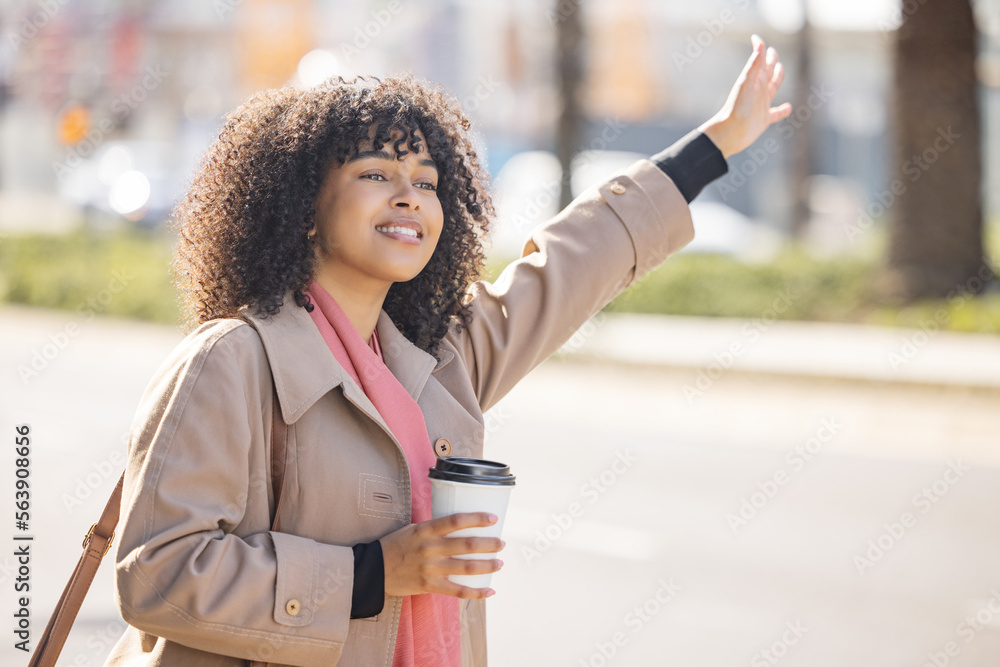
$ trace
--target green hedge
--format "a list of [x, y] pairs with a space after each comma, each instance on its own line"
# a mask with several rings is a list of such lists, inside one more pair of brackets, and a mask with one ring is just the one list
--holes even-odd
[[726, 256], [685, 254], [675, 256], [641, 279], [611, 303], [608, 310], [646, 313], [751, 318], [761, 317], [766, 311], [782, 319], [842, 321], [850, 318], [860, 304], [870, 301], [869, 289], [873, 265], [856, 260], [818, 262], [801, 254], [787, 253], [768, 264], [750, 265]]
[[0, 300], [22, 304], [127, 317], [172, 324], [179, 322], [179, 310], [168, 268], [172, 251], [172, 240], [164, 235], [153, 235], [137, 231], [106, 234], [81, 231], [66, 235], [36, 235], [6, 236], [0, 239]]
[[[774, 317], [778, 319], [860, 323], [919, 328], [935, 320], [942, 329], [971, 332], [1000, 333], [1000, 294], [988, 294], [972, 299], [934, 300], [903, 307], [889, 307], [879, 303], [873, 290], [878, 267], [875, 259], [845, 258], [818, 260], [799, 250], [789, 249], [767, 264], [748, 264], [727, 256], [682, 253], [671, 258], [645, 276], [609, 304], [606, 311], [697, 316], [748, 318]], [[495, 259], [489, 266], [489, 278], [495, 278], [507, 262]]]
[[[975, 298], [932, 301], [903, 308], [888, 308], [877, 303], [871, 288], [877, 268], [874, 260], [855, 259], [817, 260], [797, 250], [788, 250], [768, 264], [746, 264], [730, 257], [681, 253], [661, 265], [609, 304], [608, 311], [747, 318], [770, 317], [789, 319], [867, 323], [918, 328], [936, 320], [942, 328], [963, 331], [1000, 333], [1000, 293]], [[98, 313], [176, 324], [179, 320], [178, 306], [168, 270], [173, 240], [167, 235], [134, 231], [105, 234], [83, 231], [63, 236], [29, 235], [0, 237], [0, 301], [72, 310], [88, 309]], [[494, 257], [488, 265], [488, 279], [494, 279], [508, 262]]]
[[916, 328], [940, 328], [956, 331], [986, 333], [1000, 333], [1000, 294], [988, 294], [972, 299], [957, 297], [950, 301], [930, 301], [901, 308], [874, 308], [864, 321], [870, 324]]

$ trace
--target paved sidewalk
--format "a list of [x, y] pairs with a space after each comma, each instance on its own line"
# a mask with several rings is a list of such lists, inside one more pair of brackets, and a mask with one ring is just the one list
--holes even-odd
[[1000, 389], [1000, 336], [843, 324], [777, 321], [769, 324], [761, 320], [598, 313], [560, 352], [564, 356], [668, 368], [701, 369], [707, 382], [729, 372], [855, 380], [871, 382]]
[[[546, 363], [527, 376], [487, 416], [487, 456], [509, 463], [519, 476], [505, 525], [505, 567], [493, 580], [498, 594], [488, 602], [490, 664], [543, 664], [632, 666], [766, 664], [761, 650], [780, 644], [789, 622], [809, 630], [779, 666], [921, 665], [956, 637], [962, 618], [979, 618], [974, 639], [948, 667], [996, 666], [1000, 648], [996, 555], [1000, 550], [1000, 531], [992, 508], [1000, 505], [997, 391], [928, 389], [897, 382], [881, 385], [728, 372], [697, 401], [689, 402], [678, 393], [736, 341], [746, 346], [731, 362], [734, 369], [762, 354], [757, 367], [774, 372], [763, 360], [776, 356], [801, 373], [795, 362], [822, 347], [842, 359], [871, 329], [847, 327], [825, 338], [809, 325], [772, 326], [752, 340], [737, 321], [601, 316], [582, 329], [569, 347], [620, 344], [641, 362], [673, 363], [687, 368], [643, 370], [631, 363]], [[78, 558], [81, 538], [101, 510], [123, 467], [129, 429], [142, 391], [181, 336], [173, 327], [65, 312], [0, 305], [1, 431], [11, 434], [15, 423], [31, 426], [32, 636], [35, 641]], [[116, 607], [110, 553], [84, 603], [60, 664], [101, 665], [125, 627]], [[15, 610], [13, 525], [0, 533], [6, 545], [0, 563], [0, 614], [10, 619]], [[0, 646], [0, 666], [23, 667], [28, 659], [9, 642]], [[0, 476], [13, 481], [14, 447], [0, 448]], [[953, 338], [935, 334], [907, 365], [926, 363], [938, 341]], [[890, 329], [887, 341], [897, 345], [909, 334]], [[843, 374], [847, 364], [828, 363], [822, 372]], [[558, 600], [568, 613], [552, 615], [547, 600]], [[34, 364], [38, 375], [20, 376], [18, 366]], [[900, 528], [904, 509], [917, 523]]]

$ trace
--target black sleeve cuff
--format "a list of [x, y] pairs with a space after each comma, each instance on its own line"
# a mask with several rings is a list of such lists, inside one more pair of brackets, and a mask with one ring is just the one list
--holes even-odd
[[375, 616], [381, 612], [384, 606], [385, 594], [384, 559], [380, 542], [376, 540], [370, 543], [354, 545], [352, 548], [354, 553], [354, 580], [352, 598], [351, 618], [365, 618]]
[[728, 172], [728, 165], [722, 153], [710, 138], [699, 130], [694, 130], [676, 142], [672, 146], [649, 158], [654, 162], [672, 179], [685, 199], [689, 203], [698, 195], [705, 186]]

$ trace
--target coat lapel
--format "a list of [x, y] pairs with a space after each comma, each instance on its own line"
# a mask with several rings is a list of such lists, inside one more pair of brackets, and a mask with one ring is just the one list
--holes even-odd
[[376, 326], [385, 363], [388, 368], [413, 398], [417, 400], [431, 373], [441, 368], [454, 358], [454, 354], [447, 350], [441, 350], [442, 359], [438, 361], [435, 357], [417, 347], [399, 331], [386, 312], [382, 309]]
[[[278, 314], [264, 318], [251, 313], [249, 308], [241, 308], [241, 316], [256, 329], [262, 341], [271, 369], [284, 421], [290, 424], [295, 422], [326, 393], [341, 385], [347, 398], [391, 435], [386, 423], [363, 391], [334, 357], [308, 312], [295, 303], [292, 293], [288, 291]], [[407, 391], [417, 400], [431, 373], [451, 361], [455, 355], [443, 349], [440, 363], [431, 355], [415, 346], [396, 327], [383, 309], [376, 325], [386, 365]]]

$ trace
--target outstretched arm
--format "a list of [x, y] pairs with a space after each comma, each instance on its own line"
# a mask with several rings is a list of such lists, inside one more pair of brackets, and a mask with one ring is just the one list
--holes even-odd
[[446, 337], [469, 373], [482, 410], [488, 410], [531, 370], [565, 343], [583, 323], [630, 285], [689, 243], [695, 235], [687, 203], [710, 181], [725, 173], [725, 158], [750, 146], [770, 125], [790, 115], [791, 105], [770, 108], [784, 75], [775, 50], [768, 51], [762, 41], [754, 35], [754, 51], [734, 85], [723, 108], [703, 125], [667, 150], [647, 160], [639, 160], [618, 175], [585, 191], [557, 216], [534, 231], [525, 244], [521, 259], [511, 263], [493, 283], [475, 282], [468, 293], [474, 315], [468, 328], [453, 328]]

